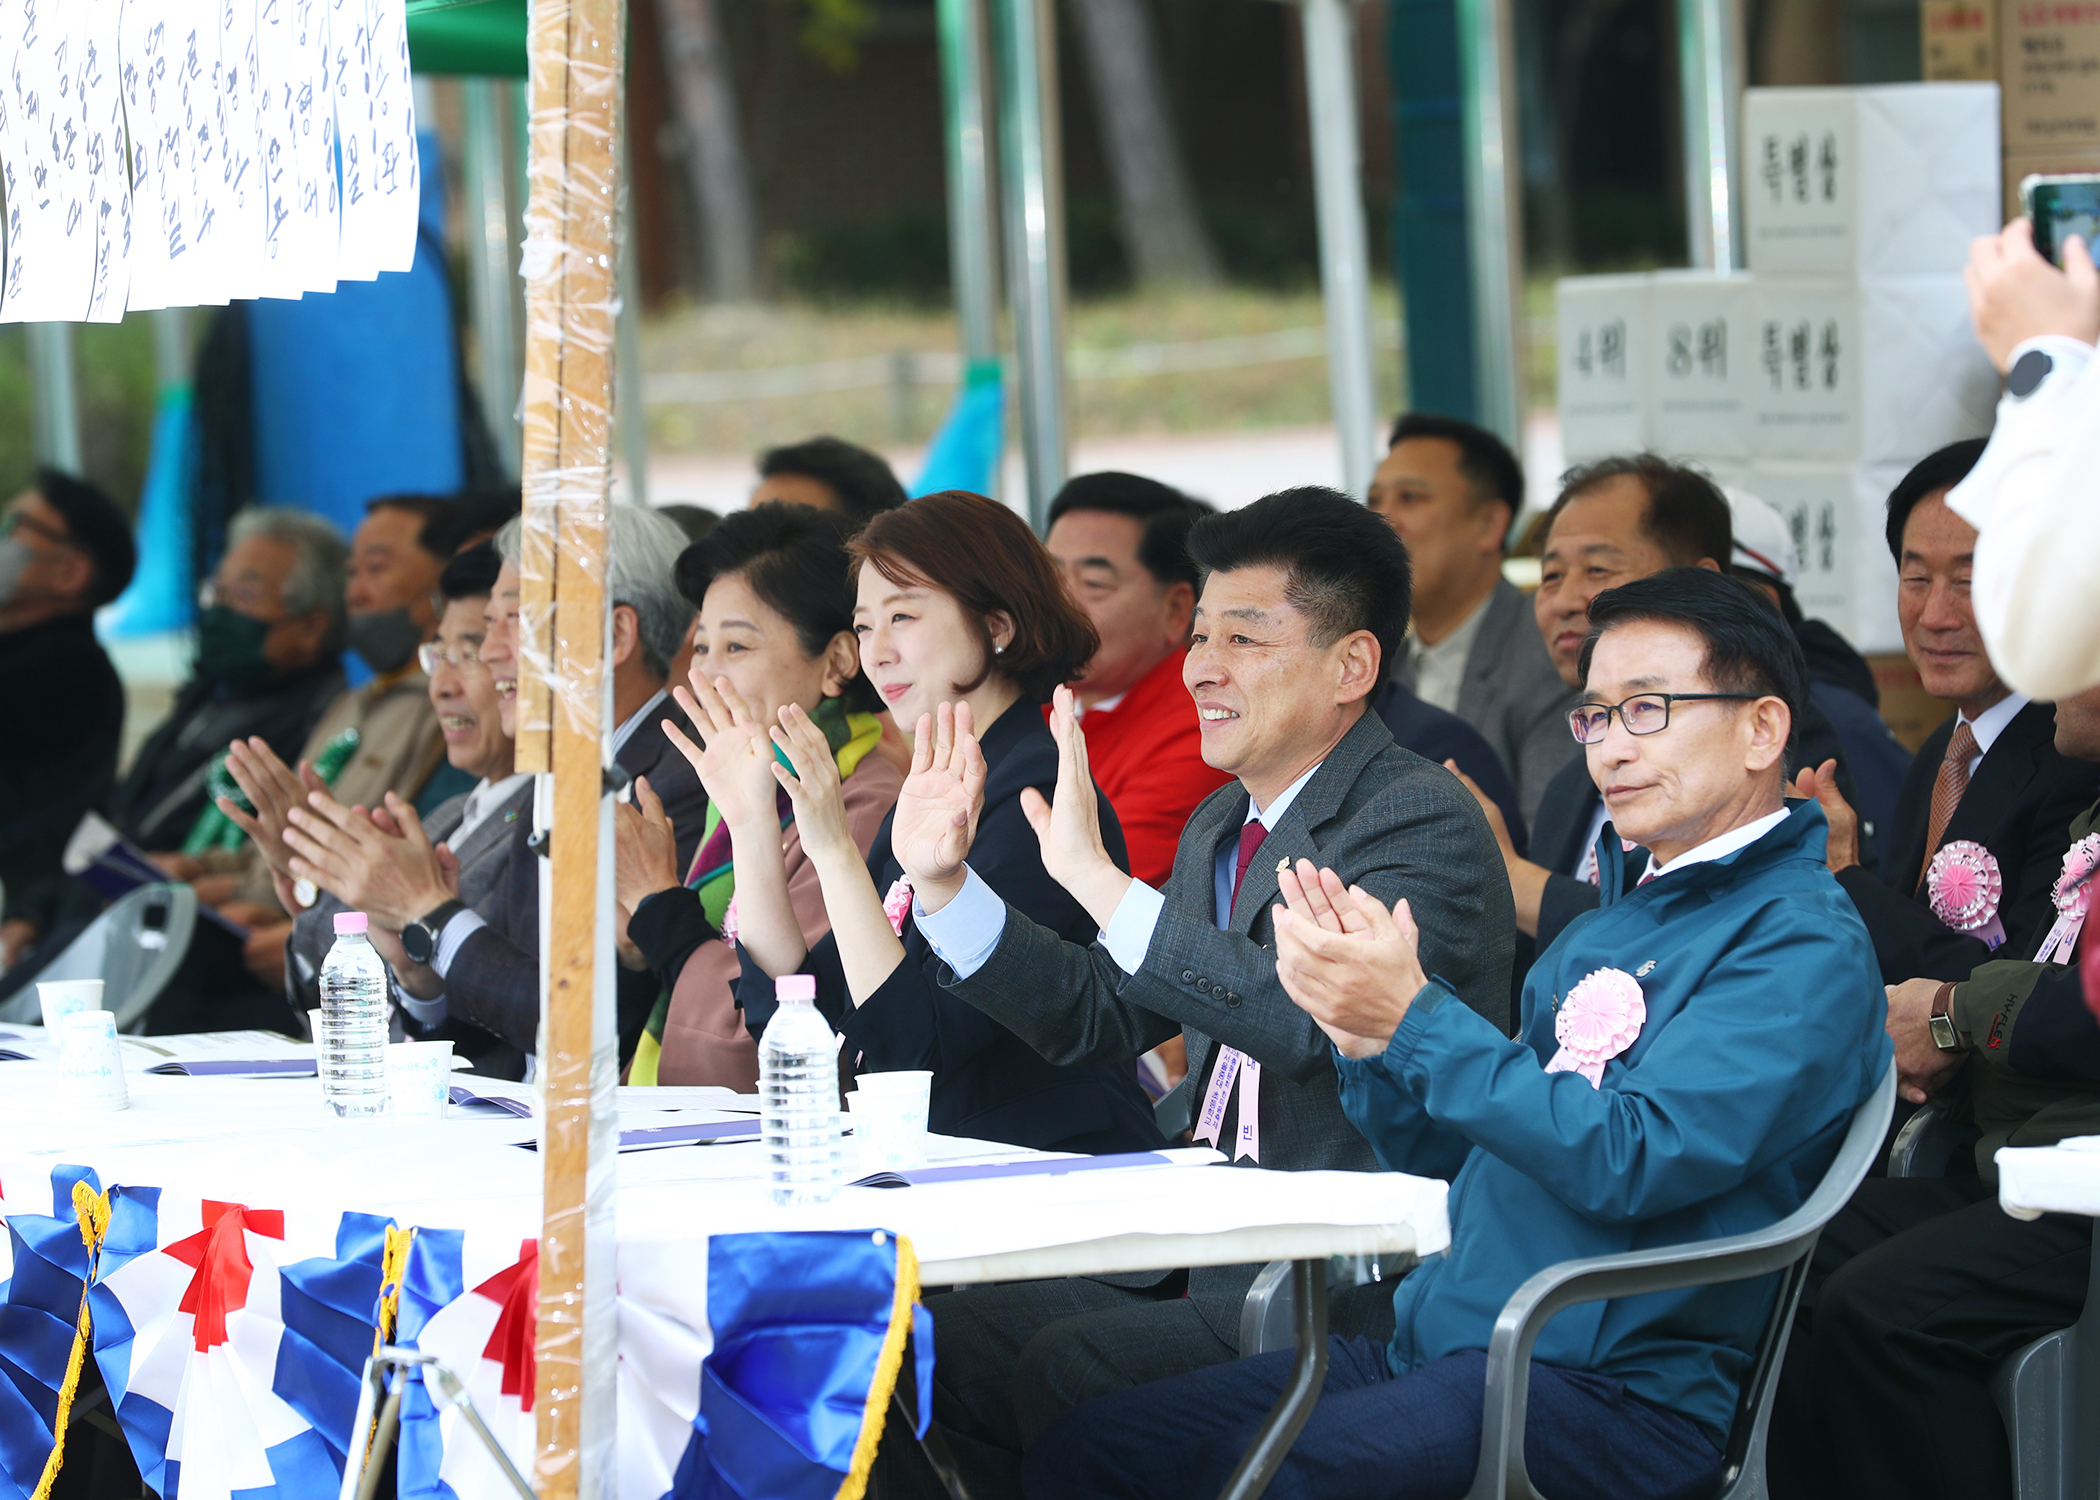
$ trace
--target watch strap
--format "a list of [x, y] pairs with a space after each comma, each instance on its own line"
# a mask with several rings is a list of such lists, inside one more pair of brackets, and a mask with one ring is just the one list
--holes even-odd
[[1942, 983], [1935, 994], [1928, 1022], [1928, 1029], [1933, 1043], [1940, 1051], [1953, 1052], [1965, 1050], [1958, 1031], [1951, 1016], [1951, 1002], [1956, 983], [1951, 981]]
[[403, 931], [403, 946], [409, 957], [419, 963], [428, 964], [434, 958], [444, 928], [455, 915], [467, 909], [463, 900], [451, 899], [413, 922]]

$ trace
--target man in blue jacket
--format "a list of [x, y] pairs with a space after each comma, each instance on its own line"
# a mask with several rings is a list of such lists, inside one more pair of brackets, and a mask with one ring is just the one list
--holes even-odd
[[[1574, 727], [1611, 816], [1602, 838], [1624, 834], [1651, 852], [1637, 885], [1619, 859], [1605, 860], [1601, 907], [1574, 920], [1535, 965], [1524, 990], [1521, 1038], [1508, 1039], [1420, 969], [1413, 918], [1301, 861], [1275, 920], [1280, 980], [1336, 1045], [1344, 1110], [1390, 1168], [1451, 1177], [1452, 1246], [1398, 1284], [1391, 1346], [1334, 1338], [1321, 1399], [1268, 1493], [1277, 1497], [1397, 1500], [1462, 1494], [1477, 1464], [1486, 1349], [1498, 1310], [1536, 1270], [1569, 1259], [1713, 1238], [1770, 1226], [1810, 1195], [1889, 1058], [1875, 958], [1860, 920], [1822, 862], [1826, 822], [1815, 803], [1784, 804], [1786, 754], [1806, 688], [1802, 654], [1781, 621], [1733, 579], [1680, 568], [1602, 594], [1594, 603]], [[1769, 1315], [1775, 1279], [1762, 1279], [1571, 1307], [1548, 1324], [1534, 1352], [1526, 1452], [1534, 1483], [1557, 1500], [1697, 1496], [1715, 1488], [1738, 1391]], [[1032, 1500], [1216, 1494], [1287, 1379], [1293, 1356], [1280, 1352], [1212, 1367], [1075, 1409], [1030, 1450], [1025, 1476]]]

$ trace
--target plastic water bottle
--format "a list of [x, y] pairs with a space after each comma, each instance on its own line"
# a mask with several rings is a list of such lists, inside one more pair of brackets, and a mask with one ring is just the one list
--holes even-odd
[[768, 1154], [774, 1204], [787, 1206], [824, 1203], [836, 1196], [841, 1180], [840, 1127], [838, 1108], [837, 1039], [815, 1007], [815, 979], [805, 975], [787, 975], [776, 980], [778, 1008], [766, 1027], [760, 1049], [763, 1134]]
[[324, 1097], [333, 1114], [343, 1118], [380, 1116], [389, 1109], [390, 1091], [386, 1074], [388, 975], [385, 964], [368, 939], [366, 914], [342, 911], [333, 917], [335, 940], [320, 970], [321, 1034], [317, 1039]]

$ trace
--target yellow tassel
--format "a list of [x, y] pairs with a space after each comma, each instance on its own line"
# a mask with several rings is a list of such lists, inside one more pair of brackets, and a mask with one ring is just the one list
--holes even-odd
[[83, 1181], [75, 1182], [71, 1195], [81, 1235], [88, 1252], [88, 1261], [76, 1323], [76, 1331], [58, 1398], [54, 1429], [54, 1446], [30, 1500], [47, 1500], [62, 1466], [66, 1431], [89, 1343], [91, 1329], [89, 1291], [95, 1279], [100, 1250], [108, 1228], [111, 1212], [107, 1193], [96, 1193]]
[[851, 1466], [834, 1500], [862, 1500], [885, 1425], [885, 1419], [902, 1365], [905, 1345], [913, 1325], [913, 1310], [919, 1299], [919, 1273], [915, 1252], [908, 1238], [898, 1234], [895, 1290], [890, 1320], [872, 1380]]
[[384, 1228], [380, 1293], [373, 1348], [374, 1357], [392, 1339], [397, 1321], [402, 1285], [415, 1232], [414, 1228], [401, 1229], [390, 1223]]

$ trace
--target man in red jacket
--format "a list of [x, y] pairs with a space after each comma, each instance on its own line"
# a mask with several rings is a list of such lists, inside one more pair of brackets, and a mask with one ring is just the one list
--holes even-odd
[[1075, 687], [1093, 775], [1115, 809], [1127, 840], [1131, 875], [1149, 882], [1163, 882], [1171, 871], [1179, 837], [1196, 804], [1231, 777], [1204, 764], [1196, 708], [1182, 680], [1182, 665], [1198, 581], [1184, 545], [1189, 527], [1210, 508], [1159, 482], [1129, 474], [1105, 472], [1073, 478], [1053, 500], [1046, 543], [1076, 601], [1096, 626], [1103, 642]]

